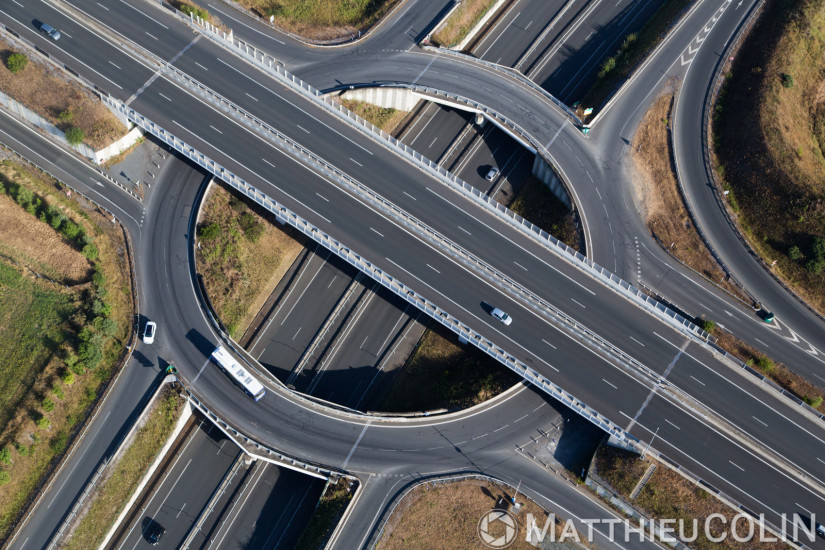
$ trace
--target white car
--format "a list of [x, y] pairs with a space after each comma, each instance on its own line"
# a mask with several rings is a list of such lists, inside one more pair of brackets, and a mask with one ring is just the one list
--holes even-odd
[[491, 182], [495, 179], [499, 172], [498, 168], [492, 167], [491, 167], [487, 174], [486, 173], [485, 179], [490, 182]]
[[154, 341], [157, 328], [157, 323], [150, 321], [146, 323], [143, 335], [143, 339], [144, 343], [148, 344], [152, 344]]
[[512, 317], [510, 316], [502, 310], [498, 308], [494, 308], [491, 312], [491, 316], [499, 320], [505, 325], [510, 325], [512, 321]]

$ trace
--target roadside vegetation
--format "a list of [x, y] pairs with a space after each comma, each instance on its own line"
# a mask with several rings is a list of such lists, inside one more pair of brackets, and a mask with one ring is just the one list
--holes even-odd
[[25, 165], [7, 159], [0, 164], [0, 363], [3, 367], [0, 382], [0, 540], [5, 538], [44, 482], [87, 417], [101, 389], [112, 376], [128, 342], [133, 314], [128, 263], [122, 232], [83, 199], [69, 200], [56, 181]]
[[519, 376], [473, 346], [459, 344], [455, 335], [439, 324], [433, 322], [421, 339], [396, 379], [378, 410], [385, 412], [400, 412], [425, 411], [445, 408], [451, 410], [466, 408], [485, 401], [501, 393], [522, 380]]
[[221, 185], [214, 184], [206, 196], [198, 229], [197, 270], [203, 277], [207, 294], [217, 314], [233, 337], [239, 339], [304, 246], [304, 239], [300, 234], [276, 222], [273, 216], [253, 203], [249, 203], [233, 194]]
[[98, 150], [114, 142], [126, 133], [126, 128], [94, 95], [79, 84], [64, 77], [56, 71], [39, 64], [35, 59], [28, 59], [25, 54], [16, 51], [6, 42], [0, 39], [0, 91], [37, 113], [66, 133], [67, 141], [74, 145], [84, 142], [93, 149]]
[[825, 3], [821, 0], [774, 0], [766, 3], [761, 16], [736, 55], [715, 107], [713, 126], [713, 144], [719, 183], [727, 192], [728, 207], [749, 243], [779, 277], [821, 314], [825, 312], [825, 76]]
[[587, 108], [594, 108], [594, 113], [590, 117], [595, 116], [600, 108], [605, 104], [637, 66], [655, 49], [672, 27], [696, 0], [670, 0], [661, 3], [658, 9], [639, 31], [626, 35], [618, 49], [610, 56], [604, 59], [597, 74], [597, 80], [581, 99], [574, 104], [577, 108], [577, 114], [584, 120], [583, 110]]
[[794, 395], [822, 413], [825, 413], [825, 405], [822, 400], [825, 395], [825, 389], [811, 382], [804, 377], [792, 371], [784, 365], [763, 354], [758, 350], [737, 338], [732, 333], [717, 325], [714, 321], [697, 319], [697, 324], [717, 339], [716, 345], [738, 358], [747, 365], [757, 370], [787, 391]]
[[576, 215], [567, 208], [552, 192], [548, 186], [535, 177], [531, 177], [524, 186], [517, 194], [509, 206], [511, 210], [543, 229], [568, 246], [583, 253], [582, 246], [583, 241]]
[[164, 391], [156, 400], [144, 426], [137, 430], [131, 443], [121, 456], [118, 462], [109, 466], [106, 479], [98, 485], [99, 489], [90, 496], [89, 504], [83, 510], [74, 528], [62, 548], [69, 550], [81, 550], [98, 547], [112, 526], [128, 500], [168, 439], [187, 401], [168, 385]]
[[[642, 459], [638, 454], [604, 445], [596, 453], [590, 475], [596, 474], [596, 479], [607, 483], [620, 498], [651, 518], [683, 520], [685, 528], [685, 536], [693, 536], [693, 520], [698, 519], [697, 540], [687, 543], [689, 547], [698, 550], [717, 550], [721, 543], [709, 541], [705, 533], [705, 520], [712, 514], [722, 514], [727, 524], [722, 524], [720, 520], [714, 520], [709, 528], [714, 539], [727, 532], [723, 547], [733, 550], [785, 550], [788, 544], [756, 541], [738, 542], [732, 537], [729, 528], [733, 518], [741, 511], [732, 509], [707, 491], [693, 484], [661, 463], [657, 463], [657, 468], [634, 501], [630, 501], [630, 495], [650, 465], [656, 462], [651, 459]], [[739, 520], [737, 527], [742, 539], [747, 532], [744, 520]], [[679, 536], [678, 523], [672, 526], [677, 529], [673, 536]], [[760, 530], [756, 527], [755, 532], [757, 536]]]
[[405, 118], [408, 112], [392, 108], [384, 108], [361, 101], [343, 99], [339, 102], [345, 107], [387, 133], [392, 134], [396, 128]]
[[319, 550], [323, 549], [343, 515], [353, 496], [354, 485], [350, 490], [350, 480], [341, 477], [336, 484], [328, 486], [325, 492], [322, 496], [313, 516], [295, 546], [295, 550]]
[[[420, 485], [407, 494], [394, 510], [376, 547], [380, 550], [397, 550], [413, 548], [427, 548], [431, 550], [445, 550], [481, 548], [482, 544], [477, 531], [480, 518], [492, 509], [506, 510], [515, 516], [518, 526], [518, 533], [510, 549], [525, 550], [536, 548], [526, 541], [526, 517], [528, 513], [533, 515], [539, 530], [543, 529], [550, 513], [520, 493], [516, 498], [521, 507], [517, 513], [510, 505], [510, 501], [515, 495], [515, 491], [508, 486], [480, 480], [463, 480], [435, 485], [427, 483]], [[555, 528], [556, 540], [560, 539], [565, 519], [557, 515], [555, 526], [548, 529], [546, 544], [550, 544], [551, 529]], [[571, 535], [567, 533], [564, 544], [557, 544], [547, 547], [576, 548]], [[491, 531], [491, 535], [501, 537], [504, 533], [502, 528], [501, 532]], [[585, 542], [585, 534], [578, 533], [579, 538]]]
[[277, 27], [313, 40], [331, 40], [348, 37], [366, 31], [392, 10], [400, 0], [235, 0], [243, 7], [268, 20], [272, 16]]
[[752, 303], [748, 295], [728, 279], [724, 271], [714, 258], [701, 238], [689, 214], [677, 181], [674, 167], [670, 125], [675, 90], [672, 83], [668, 83], [666, 92], [653, 103], [640, 124], [633, 139], [631, 155], [633, 162], [631, 179], [635, 185], [635, 203], [641, 206], [642, 214], [651, 233], [663, 248], [679, 260], [709, 280], [747, 303]]
[[431, 35], [430, 40], [435, 46], [450, 48], [460, 43], [496, 2], [496, 0], [463, 0], [460, 6], [451, 14], [438, 31]]

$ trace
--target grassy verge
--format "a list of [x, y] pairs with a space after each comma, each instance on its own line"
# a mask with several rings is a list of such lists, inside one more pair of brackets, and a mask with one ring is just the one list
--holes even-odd
[[[685, 535], [693, 535], [692, 521], [698, 518], [697, 539], [687, 544], [695, 550], [717, 550], [721, 544], [709, 541], [704, 530], [705, 520], [712, 514], [721, 514], [726, 520], [726, 525], [731, 525], [731, 520], [739, 511], [735, 511], [704, 490], [686, 480], [665, 466], [660, 464], [633, 504], [651, 518], [683, 520], [685, 527]], [[640, 459], [639, 455], [604, 445], [597, 452], [593, 463], [598, 476], [609, 483], [615, 492], [628, 502], [631, 493], [651, 462]], [[747, 550], [758, 548], [765, 550], [779, 550], [787, 548], [786, 544], [755, 541], [741, 542], [735, 541], [728, 531], [723, 547], [733, 550]], [[713, 537], [719, 537], [725, 532], [723, 524], [717, 520], [711, 523], [710, 532]], [[747, 532], [740, 520], [739, 533], [743, 535]]]
[[641, 205], [649, 230], [668, 251], [684, 263], [735, 296], [747, 302], [751, 299], [734, 284], [728, 280], [724, 271], [711, 254], [695, 227], [679, 190], [673, 163], [670, 124], [675, 90], [670, 82], [668, 90], [653, 103], [640, 124], [634, 137], [632, 153], [636, 202]]
[[[465, 480], [436, 486], [426, 484], [418, 486], [404, 497], [388, 520], [385, 531], [377, 545], [378, 550], [396, 550], [414, 548], [426, 548], [432, 550], [446, 550], [474, 548], [483, 548], [477, 529], [480, 518], [492, 509], [509, 509], [509, 501], [515, 495], [512, 488], [485, 481]], [[549, 513], [534, 502], [520, 494], [517, 499], [522, 506], [518, 513], [509, 510], [515, 517], [519, 527], [516, 539], [508, 548], [521, 550], [536, 548], [525, 538], [526, 514], [533, 514], [539, 529], [543, 528]], [[494, 530], [502, 526], [491, 524], [491, 535], [497, 537], [503, 536], [503, 527], [499, 533]], [[556, 522], [556, 540], [560, 540], [562, 524]], [[558, 547], [576, 548], [572, 543]], [[548, 530], [547, 540], [552, 535]]]
[[323, 548], [345, 511], [353, 495], [349, 488], [350, 484], [349, 480], [342, 478], [336, 484], [328, 487], [326, 493], [322, 496], [315, 512], [296, 545], [296, 550], [315, 550]]
[[407, 114], [407, 111], [390, 108], [379, 107], [362, 101], [346, 100], [341, 100], [341, 104], [354, 113], [360, 116], [385, 132], [392, 134], [395, 129], [403, 120]]
[[63, 547], [67, 550], [94, 548], [98, 546], [114, 523], [126, 502], [135, 490], [147, 469], [152, 463], [170, 435], [186, 402], [179, 394], [167, 386], [162, 395], [156, 400], [152, 410], [148, 414], [146, 424], [136, 432], [134, 439], [116, 464], [110, 466], [108, 477], [93, 495], [93, 499]]
[[825, 314], [825, 105], [823, 92], [825, 64], [825, 3], [819, 0], [768, 1], [757, 23], [737, 54], [715, 106], [713, 129], [713, 139], [719, 183], [729, 192], [728, 205], [742, 232], [756, 252], [811, 306]]
[[375, 24], [393, 8], [401, 0], [237, 0], [239, 4], [267, 20], [272, 16], [276, 25], [290, 32], [304, 36], [310, 39], [327, 40], [345, 37], [365, 31]]
[[244, 332], [282, 277], [304, 246], [302, 237], [290, 229], [277, 223], [272, 215], [255, 205], [237, 197], [219, 185], [214, 185], [205, 200], [201, 221], [198, 228], [199, 248], [196, 258], [198, 271], [203, 275], [206, 291], [218, 315], [234, 338], [240, 337]]
[[463, 0], [461, 6], [456, 9], [438, 31], [431, 36], [431, 41], [434, 45], [449, 48], [454, 46], [461, 42], [494, 4], [497, 0]]
[[754, 367], [780, 386], [821, 412], [825, 414], [825, 404], [823, 400], [825, 389], [812, 383], [802, 376], [792, 371], [785, 366], [764, 355], [755, 348], [740, 340], [728, 331], [717, 326], [714, 322], [697, 319], [700, 325], [707, 329], [717, 338], [717, 345], [729, 353], [737, 357], [747, 365]]
[[575, 214], [568, 209], [550, 190], [548, 186], [533, 176], [519, 192], [509, 206], [511, 210], [543, 229], [572, 248], [580, 250], [582, 241]]
[[40, 115], [65, 132], [68, 140], [71, 132], [80, 132], [78, 142], [84, 142], [94, 149], [98, 150], [114, 142], [126, 133], [126, 128], [100, 101], [81, 85], [64, 78], [58, 73], [41, 65], [34, 59], [29, 60], [21, 70], [14, 72], [9, 68], [9, 57], [17, 54], [7, 42], [0, 40], [0, 90], [14, 99]]
[[427, 411], [441, 408], [454, 409], [465, 408], [482, 402], [495, 396], [521, 380], [517, 375], [479, 350], [469, 345], [463, 346], [458, 343], [456, 336], [440, 325], [434, 323], [424, 334], [391, 388], [378, 410], [388, 412]]
[[[59, 189], [59, 184], [44, 174], [8, 160], [0, 165], [0, 234], [3, 258], [0, 262], [0, 362], [3, 366], [0, 386], [0, 540], [6, 536], [64, 451], [96, 399], [101, 385], [110, 378], [129, 336], [132, 314], [128, 267], [122, 233], [106, 218], [85, 202], [69, 200]], [[51, 278], [35, 277], [34, 271]]]
[[[663, 39], [668, 31], [695, 0], [670, 0], [662, 3], [660, 7], [638, 32], [629, 34], [625, 37], [622, 44], [616, 52], [602, 61], [596, 82], [585, 94], [579, 103], [577, 114], [584, 120], [583, 109], [591, 107], [598, 111], [629, 75]], [[589, 116], [595, 116], [596, 112]]]

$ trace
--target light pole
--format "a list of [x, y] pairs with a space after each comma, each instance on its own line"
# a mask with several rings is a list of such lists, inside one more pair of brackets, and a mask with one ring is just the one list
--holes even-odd
[[644, 459], [646, 454], [650, 447], [658, 432], [659, 427], [657, 427], [652, 438], [651, 439], [648, 443], [648, 444], [641, 456], [642, 459]]

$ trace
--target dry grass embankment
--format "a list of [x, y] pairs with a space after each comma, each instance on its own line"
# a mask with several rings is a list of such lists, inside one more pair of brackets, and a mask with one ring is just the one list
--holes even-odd
[[460, 43], [495, 3], [497, 0], [464, 0], [461, 5], [450, 16], [440, 29], [430, 37], [432, 43], [438, 46], [449, 48]]
[[268, 20], [272, 15], [276, 25], [290, 32], [315, 40], [331, 40], [348, 37], [359, 32], [364, 32], [374, 25], [392, 9], [400, 0], [235, 0], [243, 7]]
[[584, 120], [583, 110], [588, 107], [595, 108], [592, 118], [631, 73], [658, 45], [662, 41], [669, 30], [696, 0], [670, 0], [663, 3], [638, 32], [626, 35], [618, 50], [611, 56], [604, 59], [597, 74], [597, 80], [581, 99], [577, 113]]
[[343, 99], [339, 102], [345, 107], [387, 133], [392, 134], [397, 126], [404, 120], [408, 112], [392, 108], [381, 107], [361, 101]]
[[199, 247], [196, 257], [198, 272], [202, 274], [208, 296], [219, 317], [235, 339], [241, 336], [304, 246], [303, 237], [286, 226], [280, 226], [271, 214], [239, 198], [220, 185], [213, 185], [207, 195], [198, 229]]
[[726, 330], [717, 328], [711, 332], [717, 339], [717, 345], [729, 353], [733, 354], [746, 364], [757, 369], [770, 379], [791, 393], [825, 414], [825, 404], [823, 400], [825, 389], [812, 383], [805, 378], [789, 369], [784, 365], [764, 355], [755, 348], [740, 340]]
[[168, 386], [162, 395], [157, 398], [144, 426], [138, 429], [132, 442], [116, 464], [110, 465], [105, 481], [98, 485], [99, 489], [90, 496], [90, 504], [85, 507], [81, 517], [62, 548], [67, 550], [96, 548], [100, 544], [121, 511], [170, 435], [186, 402], [186, 400]]
[[825, 2], [818, 0], [783, 1], [773, 0], [766, 4], [763, 13], [738, 52], [715, 108], [713, 131], [718, 174], [722, 186], [729, 191], [729, 207], [750, 244], [769, 265], [776, 261], [773, 271], [782, 278], [811, 306], [825, 314], [825, 75]]
[[[405, 496], [388, 521], [385, 531], [377, 545], [378, 550], [425, 549], [432, 550], [479, 549], [484, 548], [477, 531], [478, 522], [483, 515], [492, 509], [509, 509], [508, 502], [515, 494], [511, 488], [481, 480], [466, 480], [433, 486], [426, 484], [418, 486]], [[539, 529], [543, 528], [550, 514], [534, 502], [520, 494], [517, 499], [522, 506], [519, 513], [515, 514], [518, 525], [518, 532], [515, 540], [509, 549], [526, 550], [536, 548], [526, 541], [526, 517], [528, 513], [534, 516]], [[555, 523], [556, 541], [560, 538], [563, 524]], [[501, 536], [505, 533], [492, 531], [490, 535]], [[565, 539], [571, 543], [573, 537]], [[548, 530], [547, 539], [552, 536]], [[579, 534], [583, 542], [585, 537]]]
[[[732, 509], [706, 491], [688, 481], [662, 464], [659, 465], [632, 505], [652, 518], [683, 520], [685, 527], [685, 535], [689, 537], [693, 534], [692, 520], [698, 519], [697, 539], [687, 545], [696, 550], [717, 550], [721, 544], [709, 541], [705, 533], [705, 519], [712, 514], [720, 514], [726, 518], [726, 525], [717, 520], [711, 523], [710, 533], [715, 538], [727, 533], [723, 547], [733, 550], [783, 550], [787, 548], [787, 544], [756, 541], [739, 542], [732, 538], [729, 528], [731, 521], [739, 512]], [[594, 460], [594, 466], [598, 475], [610, 484], [615, 491], [627, 502], [631, 493], [651, 462], [649, 459], [642, 459], [636, 454], [604, 445], [598, 450]], [[737, 532], [745, 538], [747, 530], [741, 519]], [[678, 536], [678, 524], [674, 536]]]
[[710, 253], [692, 221], [680, 192], [673, 166], [673, 154], [670, 136], [670, 124], [674, 90], [670, 90], [654, 102], [637, 129], [632, 146], [633, 173], [631, 180], [635, 185], [636, 203], [640, 205], [649, 230], [671, 254], [722, 288], [749, 303], [749, 297], [727, 278], [725, 273]]
[[[5, 260], [0, 260], [0, 362], [3, 366], [0, 387], [0, 537], [5, 537], [48, 473], [65, 450], [72, 435], [81, 426], [97, 396], [100, 386], [114, 374], [114, 368], [129, 335], [132, 315], [128, 267], [122, 233], [109, 220], [83, 201], [70, 200], [56, 188], [59, 184], [44, 174], [14, 162], [5, 161], [0, 168], [0, 190], [4, 221], [6, 213], [17, 221], [15, 237], [3, 232], [3, 253], [15, 261], [58, 281], [53, 283]], [[52, 257], [36, 249], [46, 247], [59, 253]], [[65, 246], [81, 251], [74, 254]]]
[[455, 335], [439, 324], [433, 323], [424, 334], [402, 370], [398, 374], [390, 390], [378, 410], [386, 412], [404, 412], [433, 410], [442, 408], [461, 409], [480, 403], [497, 395], [520, 381], [520, 377], [476, 348], [468, 345], [463, 346], [459, 344]]
[[577, 222], [576, 215], [567, 208], [552, 192], [548, 186], [536, 178], [532, 177], [518, 193], [509, 206], [511, 210], [543, 229], [565, 244], [581, 252], [583, 240]]
[[16, 73], [12, 73], [7, 66], [8, 57], [15, 52], [7, 42], [0, 40], [0, 90], [9, 96], [40, 115], [65, 132], [70, 127], [80, 128], [85, 136], [83, 141], [93, 149], [98, 150], [114, 142], [126, 133], [126, 128], [94, 95], [79, 84], [69, 80], [58, 72], [37, 63], [35, 58], [30, 59], [24, 69]]

